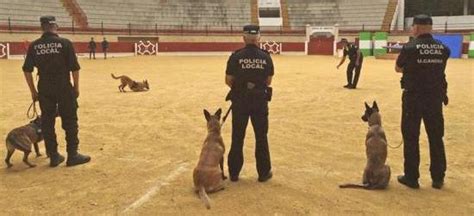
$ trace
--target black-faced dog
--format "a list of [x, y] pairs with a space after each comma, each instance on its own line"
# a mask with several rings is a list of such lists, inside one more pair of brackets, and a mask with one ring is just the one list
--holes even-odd
[[39, 116], [28, 124], [14, 129], [8, 134], [6, 140], [7, 154], [5, 162], [9, 168], [13, 166], [10, 162], [10, 159], [16, 149], [24, 152], [23, 162], [30, 167], [34, 167], [37, 165], [31, 164], [28, 160], [28, 156], [31, 152], [32, 145], [34, 146], [37, 157], [41, 156], [39, 150], [38, 143], [43, 140], [41, 133], [41, 121]]
[[381, 117], [377, 103], [374, 101], [372, 108], [366, 102], [365, 105], [366, 109], [362, 119], [364, 122], [368, 122], [369, 128], [365, 141], [366, 149], [367, 163], [363, 175], [362, 184], [348, 184], [340, 185], [340, 188], [351, 188], [374, 189], [384, 189], [388, 186], [391, 172], [389, 166], [385, 164], [387, 156], [387, 142], [383, 127], [382, 129]]

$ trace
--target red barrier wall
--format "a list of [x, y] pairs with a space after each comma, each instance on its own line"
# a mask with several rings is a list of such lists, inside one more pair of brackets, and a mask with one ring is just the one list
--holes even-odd
[[308, 46], [308, 54], [311, 55], [333, 55], [334, 39], [334, 37], [327, 38], [325, 37], [314, 37], [316, 38], [311, 38], [309, 43]]
[[159, 42], [159, 52], [213, 52], [213, 51], [217, 52], [221, 52], [234, 51], [244, 47], [244, 43], [228, 42]]
[[[231, 52], [244, 47], [244, 43], [228, 42], [161, 42], [159, 45], [159, 52]], [[333, 38], [312, 38], [308, 46], [309, 54], [318, 55], [332, 55], [333, 49]], [[108, 52], [113, 53], [134, 53], [134, 43], [128, 42], [109, 42], [109, 48]], [[301, 42], [284, 42], [282, 46], [283, 52], [305, 52], [305, 44]], [[9, 42], [10, 46], [10, 55], [22, 55], [25, 53], [29, 43], [21, 42]], [[88, 53], [88, 42], [75, 42], [74, 46], [77, 53]], [[463, 55], [468, 52], [469, 43], [463, 43]], [[101, 53], [102, 49], [99, 42], [97, 45], [96, 53]], [[341, 48], [338, 42], [338, 48]]]
[[305, 43], [303, 42], [283, 42], [282, 45], [282, 51], [285, 52], [304, 52], [305, 50]]

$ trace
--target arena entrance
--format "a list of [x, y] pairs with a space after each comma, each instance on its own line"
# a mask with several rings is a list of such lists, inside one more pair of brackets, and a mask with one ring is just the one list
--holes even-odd
[[306, 25], [306, 35], [305, 50], [307, 55], [332, 55], [337, 56], [336, 44], [339, 38], [339, 33], [337, 25], [333, 26], [319, 26], [321, 27]]

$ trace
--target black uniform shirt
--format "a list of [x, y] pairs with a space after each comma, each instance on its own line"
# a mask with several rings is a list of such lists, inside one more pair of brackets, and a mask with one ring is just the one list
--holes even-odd
[[33, 72], [35, 66], [38, 70], [40, 81], [47, 82], [52, 81], [56, 83], [56, 81], [69, 81], [70, 71], [77, 71], [80, 69], [72, 42], [67, 39], [59, 37], [57, 34], [51, 33], [44, 33], [41, 38], [38, 39], [31, 43], [28, 49], [25, 61], [23, 67], [23, 72]]
[[402, 49], [396, 63], [398, 67], [403, 68], [402, 88], [409, 91], [414, 91], [422, 93], [433, 93], [437, 91], [444, 91], [446, 94], [447, 84], [445, 75], [445, 71], [447, 60], [450, 56], [450, 52], [449, 48], [433, 38], [431, 34], [424, 34], [406, 44]]
[[245, 88], [248, 82], [254, 83], [257, 88], [262, 88], [266, 87], [266, 82], [268, 77], [274, 75], [274, 68], [272, 60], [268, 52], [262, 50], [255, 45], [246, 45], [246, 47], [236, 51], [229, 57], [227, 64], [226, 74], [234, 76], [235, 79], [233, 87], [240, 88]]
[[94, 41], [90, 41], [89, 44], [89, 49], [94, 50], [95, 50], [97, 45], [96, 44]]
[[103, 49], [107, 49], [109, 46], [109, 42], [105, 40], [103, 41], [102, 42], [102, 47]]
[[[348, 44], [346, 48], [344, 48], [344, 56], [349, 56], [349, 58], [351, 62], [355, 62], [357, 59], [357, 53], [359, 49], [360, 48], [356, 45], [352, 44]], [[362, 60], [363, 56], [361, 52], [360, 55], [360, 60]]]

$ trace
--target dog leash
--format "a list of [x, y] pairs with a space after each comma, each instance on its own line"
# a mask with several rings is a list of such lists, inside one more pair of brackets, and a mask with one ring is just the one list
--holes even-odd
[[29, 107], [26, 114], [28, 119], [33, 119], [39, 116], [37, 111], [36, 108], [36, 101], [33, 101]]
[[223, 118], [221, 125], [221, 128], [223, 126], [227, 118], [230, 113], [230, 112], [232, 109], [232, 104], [228, 109], [226, 113]]
[[403, 143], [403, 141], [401, 141], [399, 145], [394, 147], [388, 144], [387, 144], [390, 148], [394, 149], [398, 149]]

